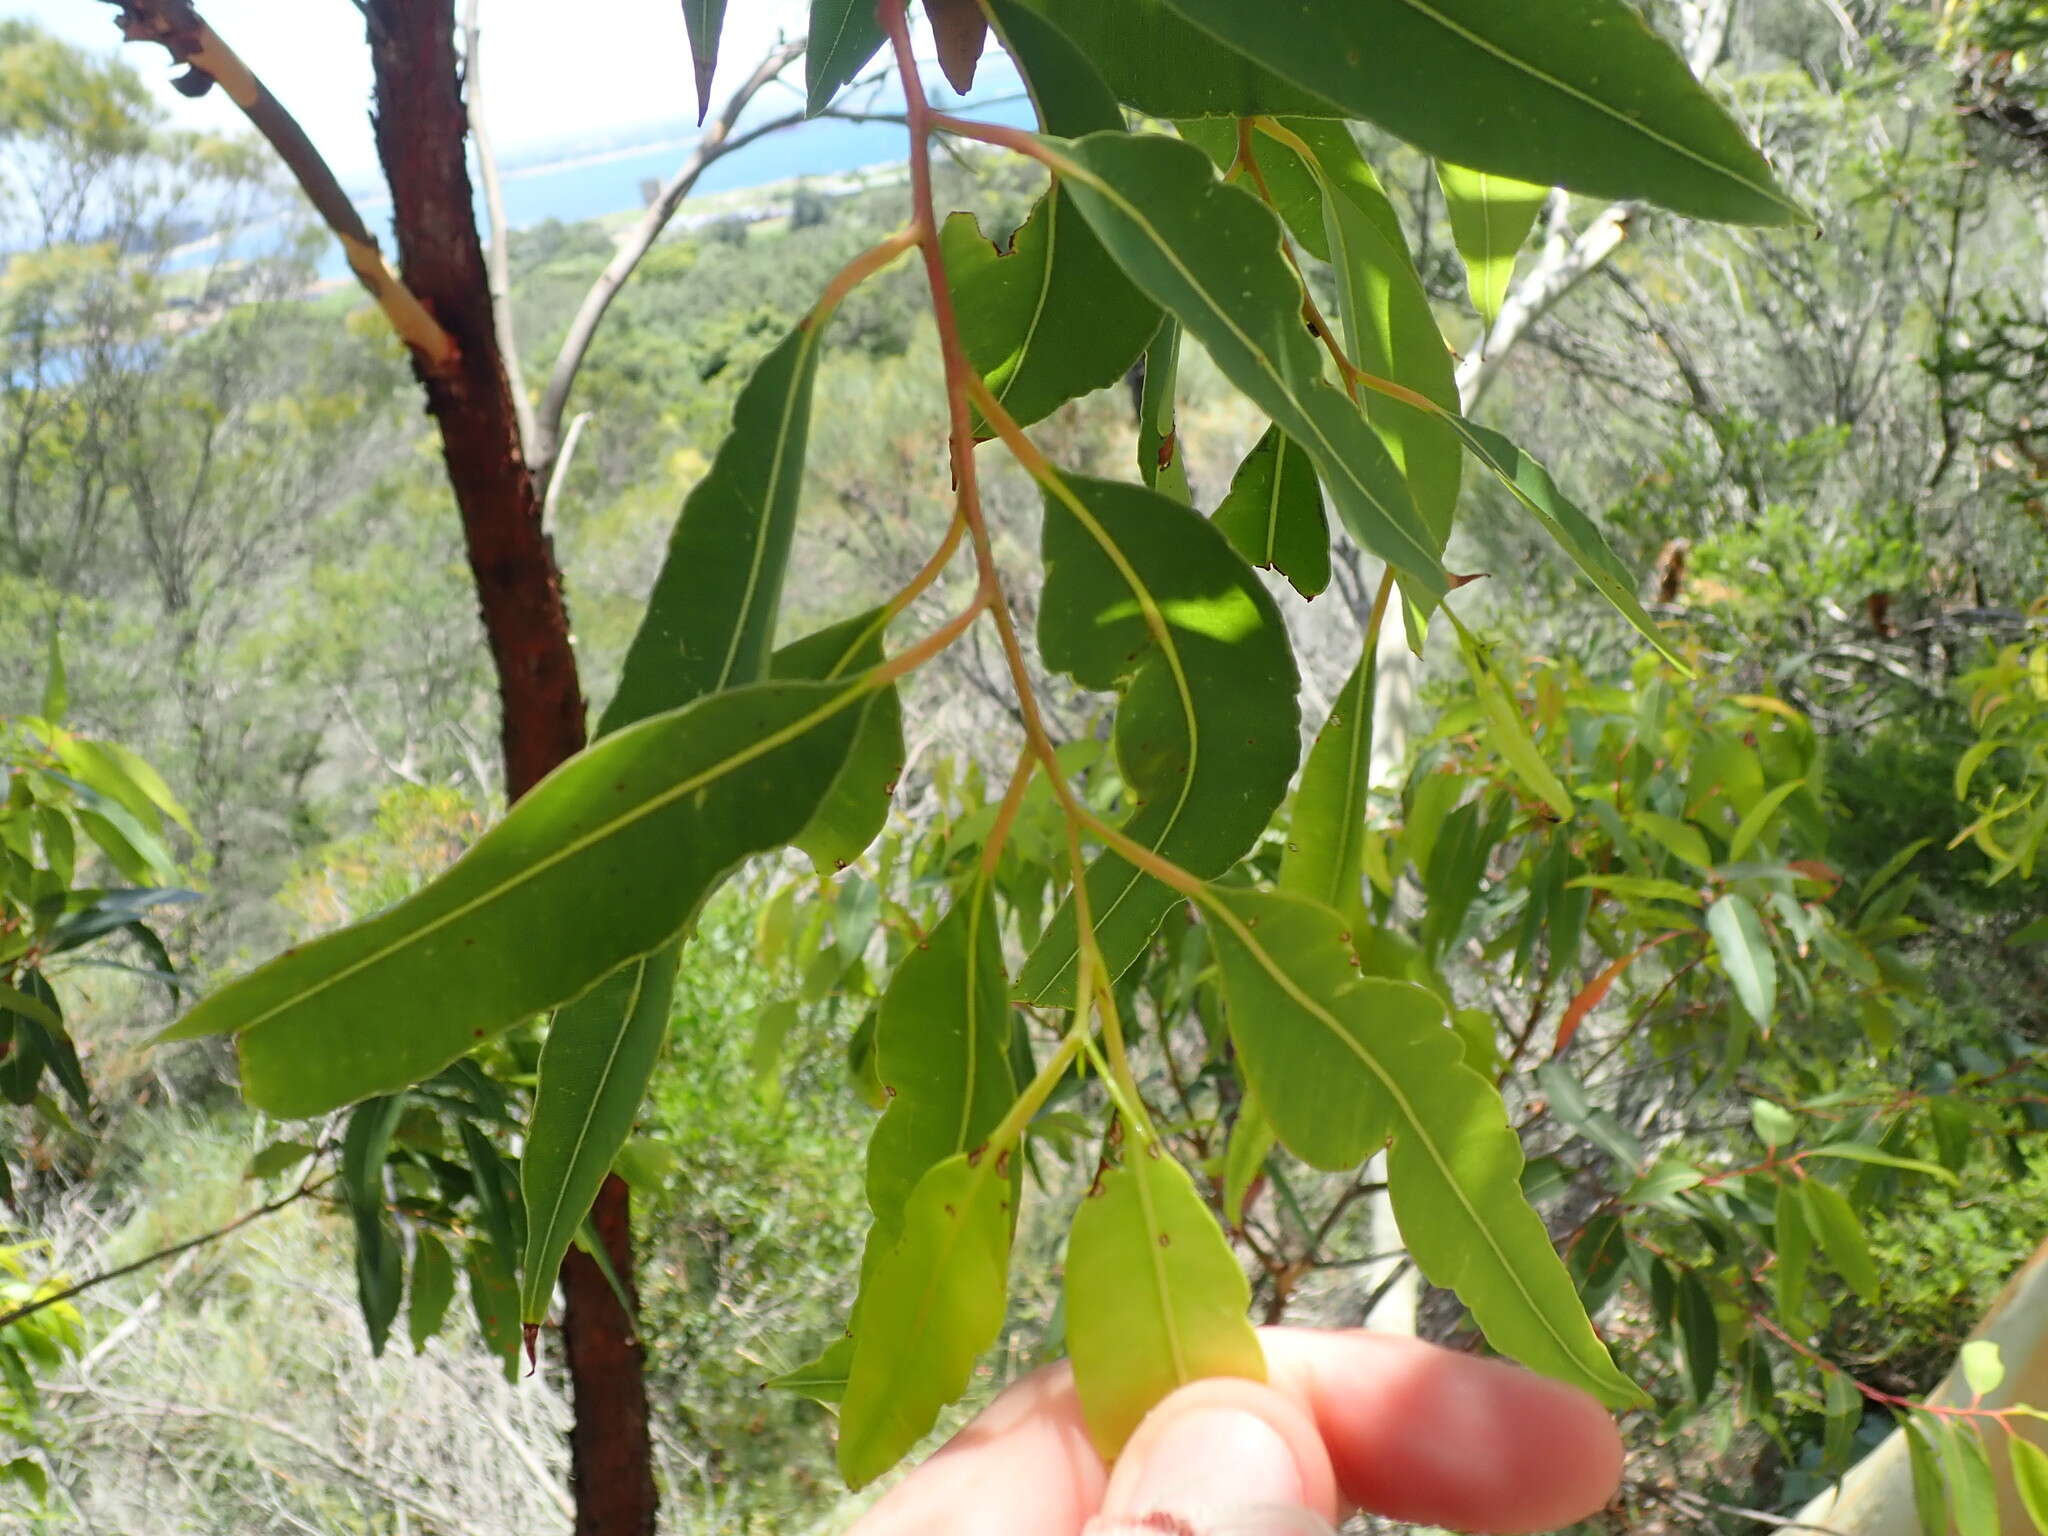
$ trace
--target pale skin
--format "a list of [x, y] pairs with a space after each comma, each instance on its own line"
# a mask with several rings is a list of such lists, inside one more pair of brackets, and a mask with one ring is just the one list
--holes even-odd
[[[1610, 1416], [1585, 1394], [1497, 1361], [1477, 1359], [1412, 1339], [1363, 1332], [1262, 1329], [1270, 1381], [1208, 1380], [1180, 1389], [1151, 1413], [1111, 1468], [1090, 1445], [1068, 1366], [1049, 1367], [1018, 1382], [875, 1506], [850, 1536], [1208, 1536], [1223, 1511], [1232, 1536], [1280, 1536], [1361, 1509], [1398, 1520], [1480, 1532], [1544, 1532], [1597, 1512], [1613, 1497], [1622, 1469], [1622, 1445]], [[1257, 1506], [1264, 1516], [1233, 1513]]]

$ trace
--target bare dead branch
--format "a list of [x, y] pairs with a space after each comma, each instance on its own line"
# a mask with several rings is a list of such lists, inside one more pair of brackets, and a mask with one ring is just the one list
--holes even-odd
[[313, 143], [290, 113], [186, 0], [108, 0], [120, 9], [119, 24], [126, 40], [158, 43], [191, 71], [176, 84], [183, 93], [196, 96], [217, 83], [277, 152], [315, 209], [341, 243], [350, 268], [427, 371], [441, 374], [454, 366], [458, 352], [454, 340], [386, 264], [381, 249]]
[[483, 101], [479, 18], [480, 0], [464, 0], [464, 91], [470, 136], [475, 148], [484, 195], [488, 228], [485, 255], [498, 346], [510, 386], [522, 442], [531, 445], [535, 434], [534, 411], [526, 392], [511, 307], [508, 233], [500, 173], [488, 131]]

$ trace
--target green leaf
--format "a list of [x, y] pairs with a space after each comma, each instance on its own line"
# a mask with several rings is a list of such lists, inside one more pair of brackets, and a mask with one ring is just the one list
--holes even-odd
[[765, 1003], [754, 1015], [749, 1065], [754, 1092], [768, 1102], [779, 1102], [781, 1091], [780, 1079], [787, 1039], [800, 1020], [800, 1008], [796, 999], [784, 998]]
[[1741, 894], [1729, 893], [1716, 900], [1707, 910], [1705, 920], [1728, 978], [1745, 1010], [1763, 1031], [1768, 1032], [1773, 1020], [1776, 999], [1777, 973], [1775, 957], [1756, 910]]
[[813, 117], [825, 109], [839, 90], [857, 76], [881, 47], [885, 40], [876, 5], [869, 0], [811, 0], [806, 55], [806, 113]]
[[1950, 1420], [1942, 1424], [1943, 1460], [1956, 1536], [2002, 1536], [1997, 1491], [1981, 1432], [1974, 1422]]
[[982, 1145], [1017, 1095], [1008, 1064], [1011, 1022], [998, 919], [989, 883], [977, 877], [961, 892], [951, 909], [897, 967], [881, 1000], [876, 1031], [877, 1068], [888, 1099], [867, 1151], [866, 1190], [879, 1224], [894, 1226], [918, 1182], [936, 1164]]
[[1272, 72], [1438, 157], [1457, 164], [1606, 198], [1643, 198], [1698, 218], [1777, 225], [1805, 220], [1746, 137], [1692, 76], [1683, 60], [1622, 0], [1525, 0], [1508, 7], [1491, 0], [1289, 0], [1257, 7], [1238, 0], [1165, 0], [1171, 9]]
[[1668, 879], [1602, 873], [1577, 877], [1565, 883], [1564, 889], [1585, 889], [1606, 891], [1627, 901], [1653, 902], [1669, 901], [1696, 908], [1704, 907], [1705, 899], [1698, 890]]
[[[862, 855], [882, 830], [905, 759], [900, 696], [894, 684], [877, 692], [862, 706], [855, 732], [841, 768], [814, 814], [791, 842], [810, 857], [819, 873], [837, 873]], [[769, 662], [769, 676], [779, 681], [835, 681], [880, 664], [884, 659], [885, 610], [874, 609], [779, 647]]]
[[1638, 601], [1636, 577], [1620, 562], [1593, 519], [1560, 492], [1546, 469], [1500, 433], [1454, 416], [1450, 423], [1468, 449], [1537, 520], [1602, 595], [1675, 666], [1690, 676], [1690, 670]]
[[815, 1360], [763, 1383], [764, 1388], [791, 1392], [827, 1406], [836, 1406], [844, 1400], [854, 1349], [853, 1338], [843, 1335], [831, 1342]]
[[1753, 1097], [1750, 1102], [1752, 1125], [1759, 1139], [1770, 1149], [1786, 1145], [1796, 1138], [1798, 1130], [1797, 1118], [1790, 1110], [1767, 1099]]
[[1541, 755], [1517, 701], [1491, 661], [1490, 648], [1478, 641], [1465, 626], [1452, 615], [1458, 633], [1465, 664], [1482, 707], [1489, 741], [1527, 791], [1545, 803], [1560, 821], [1569, 820], [1576, 810], [1569, 791]]
[[[1020, 425], [1031, 425], [1069, 400], [1122, 379], [1158, 329], [1158, 309], [1123, 276], [1056, 180], [1003, 250], [984, 237], [974, 216], [957, 212], [946, 220], [940, 240], [966, 355], [988, 387]], [[1116, 101], [1085, 58], [1038, 14], [1011, 0], [994, 9], [999, 33], [1026, 79], [1043, 130], [1070, 136], [1123, 127]]]
[[705, 476], [685, 499], [638, 632], [629, 646], [616, 692], [599, 723], [600, 736], [722, 689], [757, 681], [764, 676], [797, 517], [821, 334], [827, 317], [813, 314], [803, 321], [763, 359], [735, 402], [731, 426]]
[[1831, 1369], [1824, 1372], [1824, 1418], [1822, 1471], [1829, 1476], [1839, 1475], [1850, 1463], [1853, 1453], [1855, 1435], [1862, 1421], [1865, 1399], [1852, 1379], [1843, 1371]]
[[48, 1498], [48, 1477], [43, 1465], [32, 1458], [23, 1456], [13, 1458], [0, 1467], [0, 1477], [19, 1484], [28, 1490], [35, 1500], [40, 1503]]
[[1996, 1340], [1979, 1338], [1964, 1343], [1959, 1352], [1959, 1362], [1970, 1391], [1981, 1398], [1996, 1392], [2005, 1379], [2005, 1369]]
[[856, 1490], [888, 1470], [930, 1430], [940, 1410], [965, 1391], [975, 1359], [994, 1341], [1003, 1321], [1011, 1230], [1012, 1183], [1007, 1166], [1010, 1150], [951, 1157], [926, 1173], [911, 1193], [897, 1230], [876, 1224], [854, 1314], [852, 1355], [841, 1413], [838, 1462], [846, 1481]]
[[448, 1251], [439, 1238], [430, 1232], [422, 1230], [416, 1234], [410, 1292], [408, 1299], [408, 1333], [415, 1353], [423, 1352], [427, 1342], [439, 1331], [454, 1292], [454, 1269]]
[[1958, 1183], [1956, 1174], [1938, 1164], [1893, 1154], [1861, 1143], [1841, 1142], [1805, 1149], [1804, 1158], [1836, 1158], [1924, 1174], [1951, 1184]]
[[1247, 1088], [1241, 1099], [1237, 1116], [1231, 1130], [1225, 1157], [1224, 1208], [1226, 1220], [1234, 1227], [1242, 1226], [1245, 1201], [1255, 1180], [1263, 1173], [1267, 1159], [1277, 1142], [1277, 1134], [1254, 1095]]
[[1911, 1415], [1900, 1418], [1900, 1428], [1905, 1437], [1908, 1453], [1914, 1505], [1924, 1536], [1950, 1536], [1946, 1489], [1940, 1465], [1927, 1439], [1922, 1420]]
[[483, 1226], [508, 1268], [508, 1275], [525, 1247], [527, 1223], [514, 1172], [476, 1122], [465, 1119], [459, 1122], [459, 1131], [470, 1165]]
[[359, 1300], [374, 1356], [381, 1354], [400, 1303], [403, 1280], [403, 1262], [399, 1241], [386, 1216], [383, 1171], [391, 1136], [404, 1105], [397, 1095], [366, 1101], [354, 1110], [345, 1129], [340, 1160], [340, 1178], [356, 1231], [356, 1273]]
[[1331, 570], [1328, 527], [1321, 490], [1311, 459], [1275, 427], [1270, 426], [1235, 472], [1228, 492], [1211, 519], [1248, 564], [1281, 572], [1304, 598], [1313, 598], [1329, 584]]
[[556, 1012], [543, 1044], [519, 1177], [529, 1227], [521, 1268], [523, 1321], [536, 1324], [545, 1318], [562, 1258], [631, 1130], [667, 1028], [679, 955], [672, 943], [606, 976], [592, 991]]
[[1594, 1331], [1541, 1222], [1519, 1190], [1523, 1154], [1496, 1087], [1466, 1065], [1439, 1000], [1419, 987], [1356, 976], [1338, 915], [1294, 896], [1217, 889], [1202, 900], [1220, 956], [1230, 1032], [1258, 1095], [1288, 1148], [1320, 1167], [1348, 1166], [1376, 1148], [1393, 1129], [1388, 1180], [1401, 1233], [1424, 1276], [1457, 1292], [1496, 1348], [1533, 1368], [1579, 1385], [1615, 1405], [1641, 1400], [1632, 1383], [1616, 1369]]
[[1456, 245], [1466, 271], [1468, 293], [1476, 310], [1489, 327], [1496, 322], [1510, 285], [1515, 259], [1551, 191], [1549, 187], [1439, 161], [1435, 166]]
[[[1343, 123], [1298, 120], [1286, 125], [1309, 152], [1306, 164], [1321, 192], [1322, 215], [1334, 273], [1347, 355], [1353, 365], [1428, 397], [1445, 413], [1456, 413], [1461, 403], [1452, 359], [1391, 203]], [[1364, 399], [1364, 411], [1402, 473], [1439, 554], [1449, 538], [1464, 464], [1459, 439], [1443, 417], [1374, 392]]]
[[1882, 1288], [1863, 1227], [1845, 1196], [1831, 1186], [1811, 1177], [1802, 1180], [1799, 1187], [1809, 1224], [1822, 1252], [1847, 1284], [1862, 1299], [1875, 1305]]
[[[1280, 614], [1263, 584], [1205, 518], [1157, 494], [1123, 483], [1068, 477], [1048, 487], [1042, 537], [1046, 570], [1037, 634], [1045, 664], [1090, 689], [1121, 691], [1113, 739], [1121, 774], [1136, 808], [1122, 826], [1124, 834], [1204, 879], [1222, 874], [1251, 848], [1285, 794], [1299, 754], [1298, 678]], [[1177, 898], [1166, 886], [1107, 851], [1088, 868], [1086, 895], [1109, 974], [1118, 976], [1135, 960]], [[1017, 987], [1031, 1001], [1066, 1004], [1074, 992], [1076, 925], [1070, 896], [1023, 968]]]
[[1145, 113], [1162, 118], [1231, 117], [1270, 113], [1340, 114], [1335, 106], [1267, 71], [1170, 11], [1160, 0], [1025, 0], [1072, 41], [1123, 101]]
[[1727, 862], [1734, 863], [1741, 861], [1782, 805], [1791, 795], [1806, 787], [1806, 779], [1800, 778], [1777, 785], [1763, 796], [1742, 818], [1730, 840]]
[[2048, 942], [2048, 914], [2044, 914], [2011, 933], [2004, 942], [2010, 946], [2018, 946]]
[[499, 1359], [507, 1381], [516, 1381], [522, 1333], [518, 1287], [513, 1275], [511, 1255], [489, 1242], [474, 1239], [466, 1244], [464, 1261], [474, 1313], [486, 1348]]
[[1775, 1196], [1774, 1239], [1776, 1254], [1773, 1282], [1780, 1319], [1788, 1331], [1798, 1336], [1807, 1333], [1805, 1324], [1813, 1240], [1796, 1179], [1781, 1179]]
[[1137, 455], [1140, 478], [1146, 486], [1185, 506], [1192, 500], [1175, 417], [1179, 360], [1183, 336], [1181, 324], [1170, 316], [1163, 319], [1144, 356], [1140, 392]]
[[1448, 586], [1433, 537], [1383, 443], [1354, 402], [1324, 376], [1324, 359], [1301, 323], [1301, 289], [1280, 251], [1280, 228], [1273, 214], [1248, 192], [1216, 181], [1208, 157], [1193, 145], [1157, 136], [1099, 133], [1055, 148], [1056, 161], [1084, 214], [1127, 273], [1200, 341], [1223, 373], [1311, 458], [1340, 516], [1362, 545], [1399, 569], [1407, 591], [1418, 600], [1440, 600]]
[[2048, 1536], [2048, 1451], [2021, 1435], [2009, 1435], [2007, 1439], [2013, 1485], [2026, 1512], [2038, 1532]]
[[683, 0], [683, 10], [692, 56], [699, 111], [697, 123], [702, 124], [708, 112], [709, 98], [718, 57], [720, 40], [727, 0]]
[[1183, 1167], [1152, 1141], [1133, 1148], [1124, 1165], [1102, 1176], [1073, 1219], [1065, 1271], [1066, 1326], [1076, 1388], [1092, 1440], [1105, 1460], [1114, 1459], [1147, 1411], [1176, 1388], [1201, 1377], [1230, 1376], [1265, 1379], [1265, 1358], [1246, 1315], [1251, 1293], [1233, 1252]]
[[413, 897], [363, 923], [295, 948], [209, 997], [168, 1034], [167, 1039], [238, 1032], [245, 1098], [279, 1117], [303, 1116], [422, 1080], [493, 1035], [576, 996], [619, 966], [666, 944], [740, 858], [787, 843], [806, 824], [844, 763], [862, 691], [858, 685], [775, 683], [721, 693], [613, 734], [570, 761], [527, 795], [457, 863]]
[[253, 1155], [246, 1167], [244, 1177], [253, 1180], [267, 1180], [296, 1167], [317, 1154], [317, 1147], [299, 1140], [285, 1140], [270, 1144]]
[[1704, 1403], [1710, 1397], [1720, 1362], [1720, 1330], [1710, 1295], [1695, 1271], [1687, 1270], [1681, 1274], [1677, 1294], [1677, 1317], [1695, 1402]]
[[1288, 827], [1288, 841], [1278, 877], [1279, 888], [1327, 905], [1344, 919], [1355, 937], [1371, 926], [1364, 903], [1364, 850], [1376, 689], [1376, 643], [1370, 636], [1353, 671], [1334, 699], [1303, 768]]

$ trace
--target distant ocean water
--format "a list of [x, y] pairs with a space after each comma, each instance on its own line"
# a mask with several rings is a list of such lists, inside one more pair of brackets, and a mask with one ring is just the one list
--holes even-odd
[[[574, 155], [557, 162], [506, 167], [501, 171], [507, 223], [516, 230], [552, 220], [571, 223], [643, 207], [642, 182], [665, 182], [688, 157], [694, 135], [662, 140], [651, 145]], [[908, 155], [905, 131], [900, 125], [822, 118], [762, 137], [713, 164], [699, 180], [692, 196], [763, 186], [800, 177], [837, 175], [864, 167], [901, 161]], [[1013, 97], [968, 106], [978, 119], [1016, 126], [1033, 125], [1029, 101]], [[389, 197], [359, 195], [356, 203], [366, 222], [388, 244]], [[337, 246], [322, 258], [322, 277], [344, 277], [347, 268]], [[480, 225], [484, 218], [480, 199], [477, 214]]]

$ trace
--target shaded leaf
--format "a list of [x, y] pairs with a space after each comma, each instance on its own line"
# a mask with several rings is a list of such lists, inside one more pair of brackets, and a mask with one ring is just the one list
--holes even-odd
[[1720, 1331], [1710, 1295], [1696, 1272], [1688, 1269], [1680, 1276], [1677, 1294], [1677, 1317], [1695, 1403], [1705, 1403], [1711, 1393], [1720, 1362]]
[[1834, 1158], [1924, 1174], [1951, 1184], [1957, 1183], [1956, 1174], [1938, 1164], [1890, 1153], [1861, 1143], [1840, 1142], [1806, 1149], [1802, 1155], [1806, 1158]]
[[456, 864], [418, 893], [370, 920], [298, 947], [210, 995], [167, 1038], [238, 1032], [245, 1098], [280, 1117], [303, 1116], [420, 1080], [520, 1020], [569, 1000], [621, 965], [664, 945], [739, 858], [788, 842], [807, 822], [843, 764], [862, 694], [860, 686], [778, 683], [730, 691], [620, 731], [563, 765], [526, 796]]
[[1179, 16], [1158, 0], [1025, 0], [1075, 44], [1113, 88], [1118, 98], [1143, 112], [1165, 118], [1256, 115], [1262, 113], [1338, 113], [1337, 107], [1274, 75]]
[[521, 1272], [523, 1321], [537, 1323], [545, 1318], [563, 1256], [631, 1130], [667, 1028], [679, 955], [672, 943], [606, 976], [592, 991], [556, 1012], [543, 1045], [519, 1175], [528, 1228]]
[[[1135, 808], [1122, 827], [1124, 834], [1201, 877], [1219, 876], [1251, 848], [1284, 795], [1299, 753], [1298, 678], [1279, 613], [1265, 587], [1208, 521], [1160, 495], [1123, 483], [1068, 477], [1047, 490], [1042, 540], [1046, 574], [1037, 629], [1045, 665], [1091, 689], [1121, 691], [1113, 739], [1119, 767]], [[1107, 851], [1089, 866], [1086, 893], [1109, 974], [1120, 975], [1140, 953], [1177, 898], [1169, 888]], [[1017, 987], [1027, 999], [1065, 1004], [1073, 995], [1077, 930], [1070, 896], [1023, 968]]]
[[1224, 374], [1292, 440], [1307, 452], [1347, 527], [1365, 548], [1396, 566], [1409, 593], [1419, 600], [1440, 600], [1447, 586], [1432, 534], [1384, 444], [1355, 404], [1325, 377], [1325, 361], [1302, 325], [1300, 284], [1282, 256], [1276, 217], [1251, 194], [1216, 181], [1208, 156], [1191, 144], [1157, 136], [1098, 133], [1056, 148], [1055, 158], [1086, 217], [1127, 273], [1199, 340]]
[[1974, 1421], [1949, 1420], [1942, 1423], [1943, 1461], [1956, 1536], [2002, 1536], [1997, 1491], [1984, 1441]]
[[853, 1338], [842, 1335], [831, 1342], [815, 1360], [763, 1383], [764, 1388], [790, 1392], [827, 1406], [836, 1406], [844, 1399], [854, 1348]]
[[1354, 939], [1371, 925], [1364, 904], [1364, 850], [1376, 689], [1376, 638], [1368, 637], [1357, 665], [1335, 697], [1303, 767], [1288, 827], [1288, 841], [1278, 877], [1279, 888], [1327, 905], [1345, 920]]
[[1247, 563], [1280, 572], [1304, 598], [1313, 598], [1330, 583], [1329, 531], [1321, 491], [1311, 459], [1276, 428], [1270, 426], [1239, 466], [1226, 495], [1211, 518]]
[[813, 117], [826, 108], [838, 91], [858, 75], [885, 42], [876, 6], [871, 0], [811, 0], [806, 55], [806, 112]]
[[1861, 1423], [1865, 1399], [1851, 1378], [1839, 1369], [1824, 1372], [1824, 1417], [1822, 1469], [1829, 1476], [1837, 1475], [1848, 1467], [1853, 1455], [1855, 1435]]
[[1497, 320], [1510, 285], [1514, 262], [1551, 190], [1547, 187], [1439, 161], [1436, 168], [1456, 246], [1466, 270], [1467, 290], [1475, 309], [1489, 327]]
[[1914, 1507], [1924, 1536], [1950, 1536], [1946, 1490], [1939, 1462], [1928, 1440], [1925, 1425], [1929, 1422], [1913, 1415], [1905, 1415], [1899, 1420], [1908, 1451]]
[[381, 1354], [400, 1303], [403, 1278], [403, 1261], [398, 1239], [386, 1216], [383, 1171], [391, 1136], [403, 1107], [402, 1097], [394, 1096], [366, 1101], [351, 1113], [344, 1133], [340, 1161], [340, 1182], [354, 1222], [356, 1237], [356, 1273], [359, 1301], [369, 1335], [373, 1356]]
[[683, 12], [692, 54], [694, 75], [699, 111], [697, 121], [701, 126], [707, 114], [710, 94], [718, 57], [720, 40], [727, 0], [683, 0]]
[[1779, 1182], [1775, 1198], [1774, 1239], [1776, 1254], [1773, 1281], [1779, 1315], [1787, 1329], [1802, 1336], [1807, 1330], [1805, 1324], [1813, 1240], [1796, 1180], [1786, 1179]]
[[1241, 1099], [1238, 1112], [1231, 1130], [1225, 1157], [1224, 1208], [1226, 1220], [1234, 1227], [1242, 1225], [1246, 1200], [1254, 1183], [1263, 1173], [1267, 1159], [1277, 1142], [1277, 1134], [1254, 1095], [1247, 1089]]
[[427, 1342], [439, 1331], [454, 1292], [454, 1268], [446, 1247], [433, 1233], [422, 1230], [416, 1234], [410, 1292], [408, 1299], [408, 1333], [415, 1353], [423, 1352]]
[[1529, 0], [1507, 7], [1490, 0], [1288, 0], [1253, 7], [1237, 0], [1166, 0], [1172, 10], [1286, 80], [1394, 133], [1430, 154], [1466, 166], [1609, 198], [1645, 198], [1694, 217], [1776, 225], [1805, 219], [1745, 136], [1691, 74], [1684, 61], [1622, 0]]
[[[840, 770], [813, 815], [790, 841], [809, 856], [820, 873], [835, 874], [862, 855], [883, 829], [905, 759], [900, 694], [894, 685], [875, 692], [861, 707], [853, 739]], [[883, 662], [885, 611], [875, 609], [810, 634], [778, 649], [769, 662], [769, 676], [777, 680], [835, 682]]]
[[981, 1145], [1016, 1098], [1009, 1066], [1011, 1020], [997, 913], [988, 883], [977, 878], [962, 891], [950, 910], [897, 967], [882, 998], [876, 1028], [876, 1059], [888, 1106], [870, 1141], [866, 1171], [867, 1197], [880, 1225], [897, 1223], [918, 1181], [936, 1164]]
[[1801, 1180], [1800, 1189], [1810, 1227], [1824, 1255], [1853, 1291], [1867, 1302], [1876, 1303], [1880, 1290], [1880, 1282], [1863, 1227], [1846, 1198], [1839, 1191], [1815, 1178]]
[[472, 1240], [465, 1245], [464, 1263], [475, 1317], [486, 1349], [499, 1359], [507, 1381], [517, 1381], [522, 1333], [518, 1287], [514, 1278], [510, 1254], [485, 1241]]
[[987, 32], [987, 20], [977, 0], [925, 0], [925, 12], [932, 31], [942, 72], [955, 91], [963, 95], [971, 90]]
[[1440, 1002], [1419, 987], [1354, 976], [1340, 918], [1327, 909], [1287, 895], [1212, 889], [1202, 903], [1219, 951], [1232, 1038], [1283, 1143], [1318, 1167], [1347, 1166], [1371, 1151], [1393, 1130], [1388, 1182], [1403, 1237], [1425, 1277], [1456, 1292], [1496, 1348], [1538, 1370], [1574, 1383], [1615, 1404], [1638, 1401], [1636, 1388], [1612, 1365], [1543, 1226], [1520, 1192], [1523, 1153], [1496, 1087], [1465, 1064]]
[[1181, 324], [1170, 316], [1162, 320], [1144, 355], [1139, 406], [1137, 462], [1143, 484], [1185, 506], [1192, 500], [1175, 418], [1179, 360], [1183, 337]]
[[1195, 1379], [1213, 1376], [1265, 1377], [1265, 1359], [1246, 1315], [1251, 1293], [1236, 1258], [1185, 1170], [1154, 1142], [1133, 1148], [1125, 1164], [1106, 1173], [1074, 1216], [1065, 1266], [1066, 1329], [1077, 1391], [1095, 1448], [1107, 1460], [1115, 1457], [1145, 1414], [1171, 1391]]
[[1569, 792], [1542, 756], [1517, 701], [1491, 661], [1490, 648], [1482, 644], [1454, 617], [1465, 664], [1485, 716], [1489, 741], [1527, 791], [1545, 803], [1559, 820], [1570, 820], [1575, 808]]

